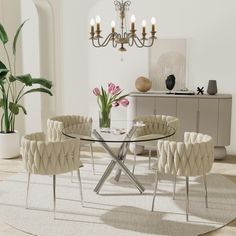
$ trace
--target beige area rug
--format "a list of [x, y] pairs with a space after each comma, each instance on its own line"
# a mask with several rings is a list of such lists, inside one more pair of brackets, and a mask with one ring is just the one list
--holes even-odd
[[[139, 194], [138, 190], [134, 187], [126, 176], [122, 175], [119, 184], [113, 180], [113, 175], [108, 178], [99, 195], [93, 192], [94, 188], [110, 160], [106, 154], [96, 154], [96, 175], [93, 175], [89, 157], [84, 160], [85, 165], [81, 170], [85, 203], [85, 207], [81, 207], [78, 184], [75, 178], [72, 184], [70, 180], [70, 174], [57, 176], [57, 207], [56, 220], [53, 219], [52, 206], [52, 177], [44, 176], [33, 176], [30, 190], [29, 201], [30, 210], [24, 208], [25, 200], [27, 175], [24, 173], [20, 173], [13, 176], [5, 181], [0, 183], [0, 220], [16, 228], [34, 235], [49, 236], [108, 236], [112, 235], [116, 236], [163, 235], [172, 235], [185, 236], [198, 235], [215, 229], [224, 225], [236, 217], [236, 185], [232, 182], [221, 175], [211, 174], [208, 177], [209, 203], [209, 208], [205, 209], [203, 184], [201, 178], [194, 178], [190, 179], [190, 213], [189, 222], [185, 222], [185, 184], [184, 179], [178, 179], [177, 188], [176, 200], [172, 200], [172, 192], [173, 184], [171, 178], [166, 177], [160, 182], [155, 208], [155, 213], [150, 211], [151, 207], [154, 179], [154, 173], [147, 168], [148, 162], [147, 158], [143, 157], [138, 158], [136, 169], [136, 176], [142, 182], [146, 189], [143, 195]], [[131, 169], [132, 163], [131, 155], [127, 160], [127, 164]]]

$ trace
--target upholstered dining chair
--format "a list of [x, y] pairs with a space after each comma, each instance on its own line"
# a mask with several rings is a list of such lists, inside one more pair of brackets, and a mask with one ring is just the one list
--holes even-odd
[[160, 155], [158, 160], [153, 166], [153, 168], [156, 172], [156, 176], [154, 192], [153, 197], [152, 208], [152, 212], [154, 209], [154, 205], [159, 178], [159, 174], [169, 174], [174, 176], [175, 178], [173, 195], [173, 199], [175, 196], [176, 177], [181, 176], [185, 177], [186, 183], [186, 219], [188, 222], [189, 208], [189, 177], [194, 176], [203, 176], [205, 191], [205, 203], [206, 209], [208, 206], [208, 202], [206, 174], [211, 170], [213, 164], [214, 158], [214, 147], [213, 140], [211, 136], [199, 133], [191, 132], [184, 132], [184, 142], [166, 141], [162, 141], [162, 140], [158, 142], [158, 150]]
[[[83, 116], [75, 115], [65, 115], [63, 116], [58, 116], [51, 118], [47, 120], [47, 132], [49, 141], [58, 141], [65, 140], [66, 138], [62, 133], [63, 129], [68, 128], [68, 126], [72, 132], [74, 128], [78, 134], [82, 137], [89, 137], [91, 136], [92, 128], [92, 118]], [[90, 150], [91, 158], [92, 163], [93, 173], [95, 173], [94, 159], [93, 154], [93, 148], [92, 146], [93, 142], [91, 141], [82, 141], [81, 139], [80, 145], [82, 149], [82, 147], [86, 147], [88, 146]]]
[[[175, 117], [171, 116], [159, 115], [152, 115], [148, 116], [139, 116], [135, 118], [133, 122], [136, 123], [142, 123], [146, 125], [144, 127], [138, 128], [133, 136], [133, 139], [138, 139], [142, 137], [154, 134], [166, 134], [170, 131], [169, 127], [173, 127], [175, 130], [175, 134], [166, 139], [171, 140], [176, 140], [179, 124], [179, 119]], [[151, 155], [152, 151], [156, 152], [158, 158], [157, 145], [158, 140], [154, 140], [154, 141], [143, 142], [139, 142], [134, 145], [133, 146], [134, 159], [133, 168], [133, 174], [135, 169], [136, 163], [136, 157], [138, 153], [144, 150], [148, 150], [149, 156], [149, 169], [151, 169]]]
[[45, 134], [40, 132], [41, 133], [34, 133], [27, 135], [23, 136], [21, 142], [21, 152], [25, 168], [28, 174], [28, 179], [26, 201], [26, 210], [28, 207], [28, 198], [29, 194], [30, 178], [31, 174], [42, 175], [53, 175], [53, 205], [54, 217], [55, 219], [56, 205], [56, 175], [73, 171], [77, 171], [78, 178], [79, 182], [81, 202], [83, 206], [83, 199], [82, 186], [80, 174], [80, 167], [82, 167], [82, 164], [80, 160], [80, 139], [69, 139], [64, 141], [50, 142], [45, 142]]

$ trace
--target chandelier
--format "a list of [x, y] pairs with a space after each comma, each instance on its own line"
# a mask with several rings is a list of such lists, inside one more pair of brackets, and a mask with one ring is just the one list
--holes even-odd
[[110, 42], [115, 49], [119, 45], [119, 51], [124, 52], [128, 50], [124, 47], [127, 45], [131, 47], [135, 45], [139, 48], [147, 47], [151, 47], [156, 39], [156, 20], [153, 16], [151, 19], [151, 30], [150, 35], [151, 36], [147, 37], [146, 24], [146, 20], [142, 20], [142, 30], [141, 37], [138, 37], [136, 33], [137, 32], [135, 24], [136, 19], [134, 14], [130, 17], [130, 28], [128, 32], [126, 23], [127, 21], [127, 12], [131, 4], [131, 1], [126, 1], [120, 0], [122, 1], [115, 0], [114, 3], [116, 11], [118, 11], [120, 19], [120, 30], [116, 32], [116, 26], [115, 21], [111, 21], [111, 34], [110, 32], [104, 40], [103, 38], [101, 28], [101, 19], [98, 15], [94, 21], [93, 17], [90, 22], [91, 27], [90, 38], [94, 47], [98, 48], [102, 47], [106, 47]]

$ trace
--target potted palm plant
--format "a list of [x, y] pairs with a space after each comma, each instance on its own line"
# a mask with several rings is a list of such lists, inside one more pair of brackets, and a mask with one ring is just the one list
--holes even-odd
[[18, 156], [20, 154], [20, 150], [19, 133], [15, 129], [15, 125], [16, 117], [21, 111], [26, 115], [27, 113], [25, 108], [21, 103], [22, 98], [27, 94], [38, 92], [46, 93], [52, 96], [51, 89], [52, 85], [51, 81], [41, 78], [32, 78], [31, 74], [17, 75], [16, 72], [16, 51], [17, 41], [22, 28], [26, 21], [24, 21], [18, 28], [14, 37], [12, 48], [12, 58], [13, 64], [11, 61], [10, 55], [6, 46], [8, 42], [8, 36], [2, 24], [0, 24], [0, 43], [2, 44], [6, 57], [7, 62], [5, 65], [1, 57], [0, 60], [0, 103], [1, 115], [0, 119], [1, 123], [0, 132], [0, 158], [10, 158]]

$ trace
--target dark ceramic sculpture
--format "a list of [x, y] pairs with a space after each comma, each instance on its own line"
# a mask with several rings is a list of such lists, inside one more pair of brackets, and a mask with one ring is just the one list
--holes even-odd
[[217, 92], [217, 85], [216, 80], [209, 80], [208, 84], [207, 93], [210, 95], [215, 95]]
[[172, 92], [170, 91], [174, 88], [175, 84], [175, 76], [172, 74], [168, 76], [166, 80], [166, 87], [169, 91], [170, 94]]

